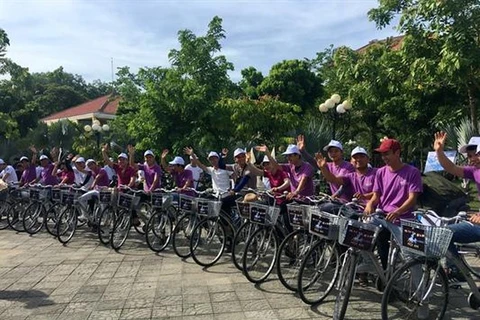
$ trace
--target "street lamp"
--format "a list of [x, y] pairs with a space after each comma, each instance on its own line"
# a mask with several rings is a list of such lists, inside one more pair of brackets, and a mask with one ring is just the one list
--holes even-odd
[[339, 118], [339, 116], [345, 113], [352, 108], [351, 102], [349, 100], [345, 100], [340, 104], [341, 96], [335, 92], [332, 96], [319, 106], [319, 111], [325, 114], [330, 114], [332, 118], [333, 125], [332, 126], [332, 139], [335, 139], [336, 129], [336, 123]]
[[85, 132], [89, 133], [93, 131], [96, 137], [97, 148], [101, 147], [100, 146], [100, 141], [101, 133], [103, 132], [107, 132], [111, 129], [110, 128], [107, 123], [102, 125], [101, 124], [99, 120], [93, 120], [91, 125], [85, 125], [84, 128]]

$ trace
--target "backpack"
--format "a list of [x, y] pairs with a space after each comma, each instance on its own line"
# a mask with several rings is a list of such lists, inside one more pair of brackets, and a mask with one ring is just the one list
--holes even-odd
[[467, 201], [468, 203], [468, 195], [457, 185], [440, 174], [435, 172], [428, 172], [422, 175], [423, 187], [423, 192], [418, 199], [418, 205], [424, 208], [430, 209], [436, 212], [439, 216], [448, 217], [452, 217], [462, 210], [468, 210]]

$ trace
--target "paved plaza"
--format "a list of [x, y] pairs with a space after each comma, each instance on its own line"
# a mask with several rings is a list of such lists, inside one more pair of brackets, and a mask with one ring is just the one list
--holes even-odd
[[[8, 230], [0, 231], [0, 319], [199, 319], [331, 319], [335, 292], [323, 304], [313, 307], [307, 306], [291, 292], [287, 291], [273, 274], [268, 282], [256, 286], [248, 282], [227, 258], [211, 268], [203, 269], [190, 259], [182, 261], [170, 250], [157, 255], [150, 251], [138, 235], [132, 235], [122, 251], [118, 253], [100, 244], [94, 235], [85, 231], [77, 233], [69, 246], [63, 246], [55, 239], [45, 233], [33, 236]], [[380, 295], [372, 288], [366, 289], [355, 287], [347, 315], [348, 319], [379, 319]], [[470, 309], [466, 302], [466, 290], [459, 289], [450, 291], [451, 296], [447, 319], [479, 319], [479, 313]]]

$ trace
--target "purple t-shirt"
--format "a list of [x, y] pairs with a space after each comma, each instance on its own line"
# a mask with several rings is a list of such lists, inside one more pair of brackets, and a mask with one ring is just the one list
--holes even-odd
[[50, 163], [47, 166], [43, 167], [40, 176], [41, 177], [40, 182], [43, 186], [44, 185], [52, 186], [57, 184], [59, 182], [58, 181], [57, 177], [53, 175], [54, 164]]
[[36, 167], [33, 165], [29, 165], [23, 172], [21, 178], [21, 183], [23, 184], [27, 184], [35, 180], [36, 178]]
[[[409, 193], [413, 192], [418, 193], [423, 192], [423, 188], [421, 175], [418, 169], [412, 166], [405, 164], [402, 168], [394, 172], [393, 173], [387, 165], [377, 170], [373, 191], [380, 194], [380, 201], [378, 207], [387, 213], [391, 212], [400, 207], [408, 198]], [[413, 207], [399, 217], [402, 219], [413, 219], [413, 214], [412, 216]], [[397, 224], [400, 221], [396, 221]]]
[[[154, 190], [161, 187], [161, 179], [162, 171], [159, 165], [155, 164], [151, 167], [148, 166], [146, 162], [143, 164], [139, 164], [138, 167], [139, 170], [143, 170], [145, 176], [144, 191], [149, 191]], [[158, 184], [154, 186], [152, 186], [156, 174], [158, 174]]]
[[[372, 192], [374, 186], [377, 168], [367, 168], [367, 172], [365, 174], [361, 174], [357, 172], [349, 173], [344, 177], [345, 184], [351, 187], [354, 193], [366, 194]], [[364, 199], [360, 200], [360, 204], [365, 205], [368, 200]]]
[[297, 188], [300, 182], [303, 177], [307, 177], [307, 180], [303, 190], [298, 194], [301, 196], [310, 196], [314, 195], [314, 186], [313, 181], [314, 171], [313, 166], [306, 162], [302, 162], [300, 166], [296, 167], [292, 164], [286, 163], [288, 164], [281, 164], [281, 167], [288, 176], [290, 180], [291, 192], [294, 192]]
[[[191, 182], [191, 187], [193, 187], [193, 176], [191, 171], [189, 170], [184, 170], [180, 173], [174, 172], [172, 174], [175, 180], [176, 186], [179, 188], [183, 188], [189, 179]], [[185, 190], [180, 193], [185, 194], [191, 196], [195, 196], [194, 192], [190, 190]]]
[[[327, 163], [328, 170], [335, 176], [340, 177], [346, 177], [350, 173], [354, 173], [355, 169], [353, 165], [346, 161], [342, 161], [342, 163], [338, 166], [331, 162]], [[339, 198], [346, 201], [351, 201], [354, 193], [352, 186], [353, 185], [345, 184], [342, 189], [341, 196], [340, 194]], [[331, 183], [329, 183], [331, 194], [334, 195], [338, 190], [341, 186]]]
[[466, 179], [473, 180], [475, 183], [478, 191], [478, 195], [480, 199], [480, 170], [473, 166], [466, 166], [463, 168], [464, 178]]
[[99, 174], [100, 176], [96, 181], [96, 187], [108, 187], [110, 183], [109, 180], [108, 175], [105, 169], [99, 167], [97, 171], [95, 172], [94, 170], [95, 179]]

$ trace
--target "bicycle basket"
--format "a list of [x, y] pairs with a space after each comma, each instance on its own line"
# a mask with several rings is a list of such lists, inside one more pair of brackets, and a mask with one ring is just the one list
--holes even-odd
[[61, 193], [61, 203], [64, 205], [73, 205], [78, 198], [84, 193], [80, 191], [70, 190], [62, 190]]
[[402, 237], [401, 241], [402, 249], [423, 256], [436, 258], [440, 258], [445, 256], [452, 238], [453, 234], [452, 230], [444, 227], [428, 226], [413, 221], [405, 220], [401, 220]]
[[113, 196], [112, 194], [112, 190], [108, 189], [104, 189], [99, 191], [99, 202], [103, 204], [108, 204], [112, 203]]
[[215, 201], [203, 199], [198, 199], [196, 202], [196, 211], [198, 215], [203, 216], [214, 217], [218, 217], [220, 213], [221, 209], [222, 203], [221, 201]]
[[22, 193], [19, 187], [17, 186], [9, 186], [9, 191], [10, 197], [14, 198], [15, 199], [21, 199], [22, 197]]
[[307, 212], [309, 206], [302, 205], [296, 204], [287, 204], [287, 208], [288, 216], [290, 223], [293, 227], [301, 228], [305, 228], [308, 227], [308, 216]]
[[237, 210], [241, 217], [245, 218], [249, 218], [250, 216], [250, 202], [245, 202], [242, 200], [236, 200]]
[[257, 203], [250, 203], [250, 221], [254, 223], [265, 225], [275, 225], [279, 215], [280, 209], [281, 208], [261, 204]]
[[40, 198], [40, 189], [36, 188], [30, 188], [29, 191], [29, 195], [30, 199], [35, 200], [39, 200]]
[[118, 207], [125, 209], [130, 210], [133, 204], [135, 196], [133, 195], [128, 194], [124, 193], [119, 193], [117, 203]]
[[52, 190], [52, 201], [55, 202], [61, 202], [62, 198], [61, 188], [55, 188], [53, 189]]
[[343, 217], [339, 217], [339, 240], [340, 244], [362, 250], [368, 251], [372, 251], [377, 237], [381, 227], [371, 224], [362, 222], [361, 221], [353, 220]]
[[180, 194], [179, 203], [179, 207], [182, 211], [187, 212], [193, 212], [195, 208], [194, 207], [194, 201], [196, 198], [194, 197], [182, 194]]
[[339, 232], [339, 216], [335, 215], [322, 211], [317, 207], [309, 207], [310, 217], [309, 232], [322, 238], [333, 240], [337, 240]]
[[173, 197], [172, 195], [166, 193], [154, 192], [156, 193], [152, 193], [151, 198], [152, 207], [154, 208], [165, 209], [171, 205]]

